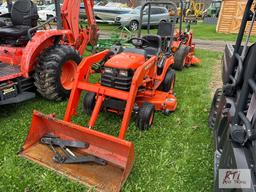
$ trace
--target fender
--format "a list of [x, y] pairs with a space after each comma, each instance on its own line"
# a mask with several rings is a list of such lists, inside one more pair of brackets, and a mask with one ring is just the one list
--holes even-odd
[[174, 48], [178, 49], [180, 47], [181, 43], [181, 41], [173, 41], [172, 44], [172, 48]]
[[67, 37], [68, 43], [73, 46], [74, 39], [71, 31], [69, 30], [49, 30], [47, 31], [38, 31], [28, 43], [26, 47], [23, 51], [23, 55], [22, 55], [20, 64], [21, 68], [21, 72], [22, 72], [24, 77], [28, 78], [29, 76], [29, 72], [33, 71], [35, 68], [35, 64], [36, 66], [38, 56], [42, 53], [42, 51], [51, 46], [56, 42], [54, 42], [56, 38], [56, 37], [60, 37], [63, 41], [65, 37]]
[[174, 61], [174, 58], [172, 57], [167, 57], [163, 66], [164, 66], [163, 70], [161, 74], [162, 75], [157, 75], [155, 78], [158, 82], [159, 83], [155, 84], [156, 89], [159, 87], [164, 80], [164, 78], [169, 68], [173, 65]]

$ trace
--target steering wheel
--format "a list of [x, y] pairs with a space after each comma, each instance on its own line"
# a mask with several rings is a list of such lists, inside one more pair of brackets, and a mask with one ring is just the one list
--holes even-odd
[[147, 40], [143, 38], [134, 37], [132, 38], [127, 42], [132, 44], [137, 48], [145, 48], [151, 46], [151, 42], [150, 42]]

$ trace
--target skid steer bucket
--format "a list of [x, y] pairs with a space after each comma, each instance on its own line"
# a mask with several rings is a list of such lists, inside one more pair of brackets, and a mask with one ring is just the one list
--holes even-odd
[[[24, 145], [20, 153], [20, 156], [24, 157], [43, 166], [55, 171], [72, 179], [80, 182], [99, 191], [119, 191], [127, 178], [133, 166], [134, 160], [134, 145], [130, 142], [99, 132], [68, 122], [56, 119], [53, 116], [47, 115], [34, 111], [30, 130]], [[53, 161], [54, 151], [49, 147], [41, 143], [41, 138], [48, 134], [51, 134], [59, 138], [72, 141], [88, 143], [90, 147], [83, 149], [78, 149], [74, 151], [76, 155], [91, 155], [106, 161], [106, 165], [101, 165], [93, 163], [69, 164], [60, 164]]]

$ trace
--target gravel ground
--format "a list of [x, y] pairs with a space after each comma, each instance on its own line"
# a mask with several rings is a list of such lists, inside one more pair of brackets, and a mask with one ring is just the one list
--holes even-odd
[[214, 51], [223, 52], [226, 44], [228, 43], [232, 43], [233, 42], [219, 41], [206, 40], [195, 39], [193, 40], [197, 47], [198, 48], [200, 49]]

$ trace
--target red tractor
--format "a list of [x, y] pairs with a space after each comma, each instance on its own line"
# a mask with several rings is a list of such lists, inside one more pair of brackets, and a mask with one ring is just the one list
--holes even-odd
[[[193, 42], [193, 34], [190, 29], [190, 23], [187, 23], [186, 29], [184, 32], [182, 29], [183, 21], [183, 17], [181, 13], [179, 21], [179, 30], [174, 36], [172, 47], [173, 52], [175, 52], [174, 57], [175, 57], [175, 61], [173, 67], [173, 69], [178, 70], [183, 70], [184, 67], [188, 67], [192, 65], [196, 64], [200, 62], [200, 59], [196, 58], [195, 55], [195, 45]], [[184, 8], [183, 1], [181, 0], [180, 2], [181, 10], [185, 9]]]
[[[161, 112], [167, 115], [176, 110], [177, 104], [177, 100], [174, 93], [175, 73], [172, 69], [174, 58], [169, 46], [172, 42], [173, 32], [173, 23], [166, 22], [160, 25], [158, 35], [150, 35], [140, 36], [130, 39], [131, 47], [114, 46], [110, 49], [85, 58], [83, 60], [79, 66], [63, 121], [56, 118], [55, 115], [44, 115], [39, 112], [34, 111], [31, 127], [28, 136], [22, 149], [20, 155], [35, 162], [81, 182], [97, 188], [101, 191], [119, 191], [129, 175], [132, 169], [134, 161], [134, 147], [133, 143], [125, 139], [132, 116], [135, 116], [137, 128], [144, 131], [149, 129], [153, 124], [156, 111]], [[96, 122], [100, 112], [109, 112], [122, 116], [122, 122], [119, 131], [118, 137], [114, 136], [94, 130], [97, 128]], [[86, 126], [80, 126], [71, 121], [79, 113], [78, 106], [83, 95], [82, 103], [85, 114], [89, 115], [90, 119]], [[148, 6], [158, 4], [158, 2], [148, 2], [141, 8], [141, 15], [143, 15], [143, 9]], [[177, 11], [176, 3], [168, 2], [164, 4], [173, 5]], [[97, 77], [101, 78], [95, 82]]]
[[[195, 45], [193, 42], [193, 35], [191, 31], [190, 30], [190, 23], [187, 24], [186, 31], [183, 31], [182, 28], [183, 22], [183, 18], [182, 13], [178, 19], [177, 17], [178, 13], [175, 10], [173, 15], [172, 13], [171, 21], [174, 23], [172, 26], [170, 26], [164, 22], [159, 23], [159, 29], [157, 35], [158, 35], [162, 38], [164, 38], [168, 37], [167, 41], [164, 41], [164, 45], [163, 48], [174, 54], [174, 63], [172, 66], [172, 68], [179, 71], [184, 69], [184, 67], [188, 67], [192, 65], [194, 65], [200, 62], [200, 59], [196, 58], [195, 55]], [[146, 15], [148, 22], [147, 29], [147, 33], [150, 34], [150, 21], [152, 18], [151, 11], [146, 11], [147, 15]], [[174, 34], [175, 27], [176, 21], [179, 21], [179, 31]], [[184, 9], [183, 2], [184, 1], [180, 0], [181, 10], [183, 10]], [[145, 20], [144, 15], [141, 15], [140, 21]], [[157, 2], [160, 4], [165, 5], [165, 2]], [[140, 29], [142, 26], [142, 22], [140, 22]], [[171, 11], [175, 9], [171, 6]], [[141, 34], [141, 29], [139, 32], [139, 37]], [[169, 34], [166, 33], [169, 31]]]
[[[68, 97], [72, 86], [77, 69], [77, 65], [81, 62], [81, 57], [88, 43], [94, 46], [98, 38], [98, 30], [93, 13], [93, 0], [88, 1], [84, 0], [85, 9], [87, 16], [89, 26], [85, 28], [79, 27], [79, 23], [80, 1], [76, 0], [64, 0], [63, 4], [61, 9], [59, 0], [55, 0], [56, 16], [49, 19], [43, 23], [40, 24], [36, 5], [30, 0], [17, 0], [12, 7], [11, 13], [0, 16], [0, 106], [3, 105], [18, 103], [31, 99], [35, 97], [35, 87], [40, 94], [46, 99], [59, 101]], [[57, 21], [57, 29], [51, 29], [51, 21]]]

